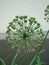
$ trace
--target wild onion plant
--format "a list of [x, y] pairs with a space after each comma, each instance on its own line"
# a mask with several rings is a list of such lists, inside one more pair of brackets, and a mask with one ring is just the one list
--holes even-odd
[[[28, 17], [28, 16], [16, 16], [15, 19], [12, 20], [9, 24], [7, 28], [6, 34], [7, 34], [6, 39], [8, 40], [8, 43], [11, 46], [12, 49], [17, 48], [17, 52], [14, 58], [14, 57], [11, 65], [18, 65], [16, 63], [25, 54], [26, 65], [33, 65], [34, 62], [36, 62], [36, 64], [35, 65], [39, 65], [39, 64], [42, 65], [42, 63], [39, 56], [43, 52], [43, 50], [41, 50], [43, 46], [47, 36], [48, 35], [49, 31], [46, 33], [46, 35], [44, 33], [39, 22], [36, 19], [35, 17]], [[29, 64], [29, 61], [28, 61], [28, 55], [29, 55], [29, 53], [31, 53], [31, 52], [35, 52], [36, 49], [39, 48], [38, 52], [36, 53], [35, 57], [31, 60], [30, 64]], [[46, 17], [45, 18], [47, 20], [47, 23], [49, 21], [49, 5], [47, 6], [47, 9], [45, 10], [45, 15]], [[22, 50], [24, 51], [24, 54], [21, 55], [20, 58], [17, 59], [18, 54], [22, 52]], [[16, 59], [17, 59], [17, 60]], [[21, 64], [20, 65], [21, 65]]]
[[[14, 20], [13, 18], [13, 21], [8, 24], [10, 25], [6, 28], [8, 28], [6, 32], [7, 35], [6, 38], [8, 40], [8, 44], [10, 44], [12, 48], [12, 49], [16, 47], [17, 49], [17, 53], [19, 53], [23, 50], [25, 54], [26, 64], [26, 65], [30, 65], [28, 63], [28, 54], [31, 52], [33, 52], [39, 47], [43, 44], [44, 37], [44, 33], [43, 33], [40, 23], [35, 19], [37, 18], [25, 16], [16, 16]], [[36, 32], [37, 36], [35, 34]]]

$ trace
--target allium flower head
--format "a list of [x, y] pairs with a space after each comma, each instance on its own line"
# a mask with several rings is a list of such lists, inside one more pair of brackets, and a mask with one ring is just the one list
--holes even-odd
[[9, 23], [9, 24], [7, 28], [6, 35], [7, 33], [6, 39], [8, 40], [8, 44], [11, 44], [12, 49], [16, 47], [19, 51], [23, 49], [25, 52], [26, 47], [29, 53], [30, 52], [37, 50], [35, 49], [38, 48], [40, 45], [41, 47], [41, 43], [42, 44], [44, 39], [44, 35], [42, 31], [42, 29], [40, 23], [37, 22], [36, 18], [32, 17], [24, 16], [16, 16], [14, 20], [13, 18], [13, 21]]

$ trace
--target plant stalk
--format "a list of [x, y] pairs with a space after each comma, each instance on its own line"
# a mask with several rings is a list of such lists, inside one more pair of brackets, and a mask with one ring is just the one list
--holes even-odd
[[27, 40], [25, 40], [25, 47], [26, 45], [25, 51], [25, 55], [26, 65], [28, 65], [28, 55], [27, 44]]
[[38, 57], [39, 53], [41, 50], [44, 44], [46, 39], [49, 32], [48, 30], [47, 32], [42, 45], [41, 44], [40, 48], [37, 53], [37, 57], [36, 56], [35, 63], [37, 58]]
[[[34, 58], [36, 59], [32, 60], [30, 64], [28, 65], [32, 65], [34, 61], [35, 63], [37, 58], [39, 54], [39, 53], [41, 50], [44, 44], [47, 37], [49, 33], [49, 31], [47, 31], [46, 35], [42, 44], [40, 47], [40, 48], [36, 54]], [[32, 63], [32, 61], [33, 61], [33, 62]]]

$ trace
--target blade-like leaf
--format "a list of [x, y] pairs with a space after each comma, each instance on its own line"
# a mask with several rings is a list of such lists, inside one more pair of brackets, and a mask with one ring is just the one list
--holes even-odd
[[32, 60], [30, 64], [28, 65], [33, 65], [34, 62], [37, 57], [36, 55]]
[[0, 65], [6, 65], [3, 59], [1, 57], [0, 60]]
[[38, 55], [36, 62], [38, 63], [36, 64], [34, 65], [42, 65], [42, 63], [39, 56]]
[[47, 50], [44, 50], [46, 49], [42, 50], [39, 52], [39, 55]]
[[15, 60], [18, 55], [18, 52], [14, 57], [11, 64], [12, 65], [18, 65], [16, 64], [15, 64]]

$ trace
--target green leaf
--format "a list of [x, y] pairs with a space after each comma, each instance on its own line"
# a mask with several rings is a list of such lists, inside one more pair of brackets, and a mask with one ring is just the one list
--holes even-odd
[[39, 56], [38, 55], [36, 62], [38, 62], [34, 65], [42, 65], [42, 63]]
[[17, 65], [16, 62], [17, 60], [16, 59], [19, 53], [16, 53], [16, 54], [13, 59], [11, 65]]
[[0, 60], [0, 65], [6, 65], [3, 59], [1, 57]]
[[16, 63], [15, 65], [17, 65]]
[[38, 57], [36, 55], [32, 60], [29, 65], [33, 65], [33, 63], [34, 63], [36, 58]]
[[32, 47], [37, 48], [37, 45], [35, 44], [32, 45], [34, 46]]
[[39, 55], [47, 50], [44, 50], [46, 49], [42, 50], [39, 52]]
[[14, 45], [10, 48], [13, 50], [13, 49], [18, 47], [18, 45]]
[[9, 45], [12, 44], [9, 40], [7, 44]]
[[6, 39], [10, 39], [10, 35], [8, 35], [7, 34]]
[[49, 49], [47, 49], [46, 50], [49, 54]]
[[49, 50], [48, 51], [49, 53]]

